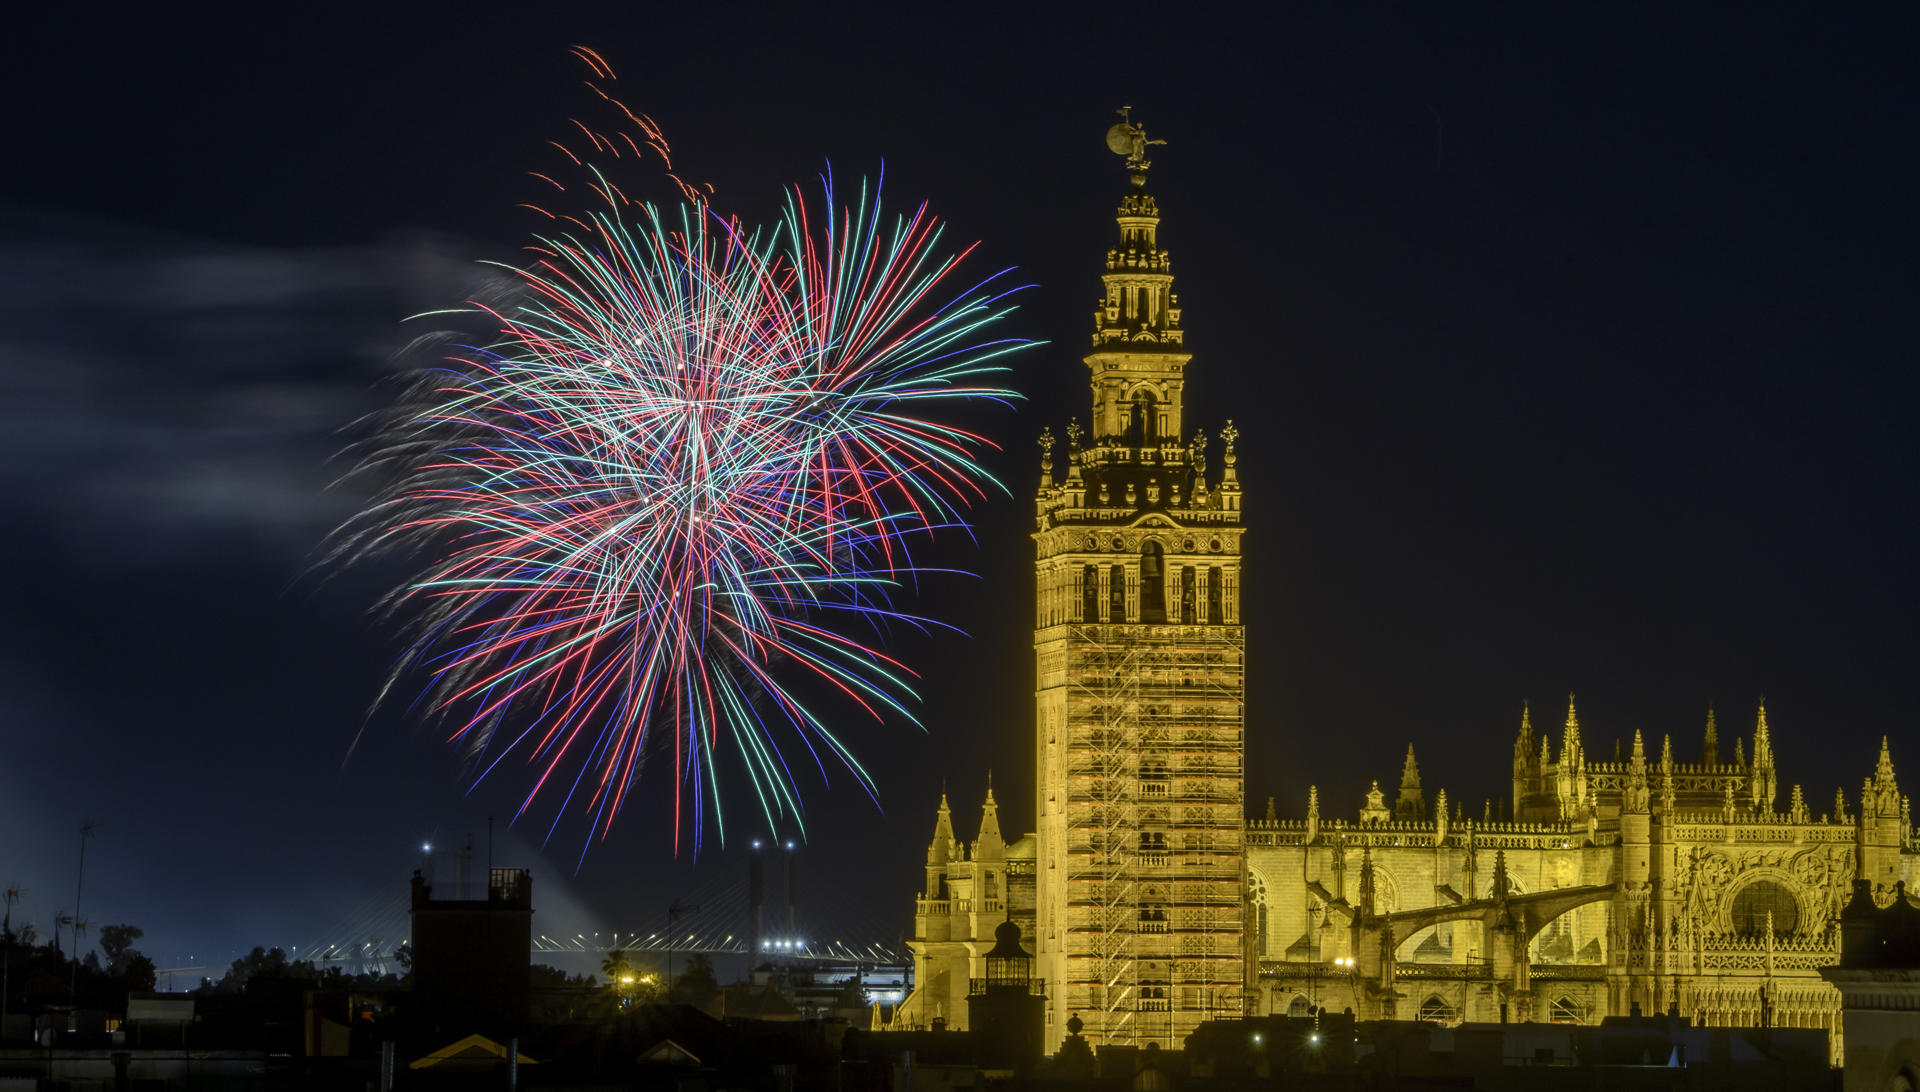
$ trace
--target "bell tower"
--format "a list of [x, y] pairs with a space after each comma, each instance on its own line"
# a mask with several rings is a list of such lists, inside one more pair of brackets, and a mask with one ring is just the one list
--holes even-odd
[[1048, 996], [1047, 1043], [1058, 1044], [1076, 1016], [1093, 1044], [1180, 1047], [1199, 1022], [1242, 1015], [1244, 991], [1243, 707], [1245, 634], [1241, 613], [1241, 518], [1233, 423], [1221, 428], [1221, 470], [1208, 475], [1209, 439], [1184, 421], [1184, 383], [1189, 360], [1168, 252], [1158, 244], [1159, 207], [1146, 187], [1150, 141], [1124, 108], [1106, 141], [1126, 161], [1131, 183], [1117, 209], [1118, 245], [1108, 252], [1089, 355], [1091, 432], [1074, 421], [1067, 426], [1064, 477], [1056, 481], [1052, 431], [1044, 431], [1036, 519], [1037, 962]]

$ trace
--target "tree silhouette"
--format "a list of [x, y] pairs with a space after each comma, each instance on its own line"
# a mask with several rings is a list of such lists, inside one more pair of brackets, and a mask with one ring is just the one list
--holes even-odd
[[601, 964], [602, 974], [606, 977], [609, 983], [617, 983], [621, 978], [631, 976], [633, 971], [625, 951], [616, 950], [608, 954]]
[[673, 982], [668, 998], [672, 1002], [704, 1006], [711, 1002], [720, 991], [710, 960], [705, 954], [695, 954], [685, 971]]
[[135, 950], [129, 950], [124, 956], [120, 966], [120, 972], [124, 979], [125, 988], [131, 993], [152, 992], [157, 986], [157, 968], [150, 958]]
[[120, 974], [123, 968], [123, 963], [135, 942], [144, 936], [144, 930], [130, 924], [103, 925], [99, 930], [98, 944], [105, 957], [106, 967], [109, 973]]

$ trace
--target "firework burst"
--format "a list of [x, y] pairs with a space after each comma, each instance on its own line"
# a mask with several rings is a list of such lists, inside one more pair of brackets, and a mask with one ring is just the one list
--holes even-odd
[[790, 753], [825, 774], [837, 765], [872, 794], [873, 781], [815, 704], [911, 722], [912, 671], [873, 646], [891, 622], [926, 623], [893, 606], [918, 544], [960, 518], [991, 477], [975, 457], [988, 441], [939, 417], [960, 403], [1013, 397], [990, 382], [1000, 356], [1028, 343], [990, 335], [1008, 308], [996, 276], [955, 294], [947, 283], [962, 254], [942, 254], [938, 222], [921, 206], [905, 216], [885, 213], [877, 185], [842, 204], [827, 176], [817, 200], [792, 190], [783, 220], [759, 233], [713, 212], [699, 190], [673, 178], [692, 202], [665, 209], [631, 203], [590, 161], [581, 161], [602, 210], [552, 218], [563, 230], [539, 238], [515, 305], [482, 308], [498, 326], [495, 341], [423, 374], [366, 455], [387, 486], [343, 535], [342, 550], [359, 555], [405, 549], [429, 561], [388, 603], [410, 620], [409, 642], [389, 684], [424, 669], [427, 701], [484, 776], [512, 762], [529, 768], [522, 814], [539, 798], [559, 795], [554, 818], [583, 810], [601, 837], [636, 791], [647, 763], [671, 756], [675, 847], [688, 835], [697, 854], [708, 821], [725, 834], [719, 767], [736, 761], [767, 823], [799, 822], [802, 814]]

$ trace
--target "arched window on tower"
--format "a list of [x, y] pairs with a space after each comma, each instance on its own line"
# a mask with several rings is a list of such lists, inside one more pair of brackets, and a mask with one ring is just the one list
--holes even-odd
[[1165, 578], [1161, 548], [1158, 543], [1149, 541], [1142, 547], [1140, 574], [1140, 620], [1145, 623], [1164, 623], [1166, 619], [1165, 590]]
[[1194, 624], [1196, 620], [1197, 575], [1194, 566], [1181, 566], [1180, 619], [1183, 624]]
[[1208, 624], [1220, 625], [1224, 623], [1223, 605], [1224, 601], [1224, 582], [1223, 569], [1218, 566], [1211, 566], [1208, 573]]
[[1118, 623], [1127, 621], [1125, 592], [1126, 586], [1126, 571], [1124, 565], [1112, 565], [1109, 574], [1110, 580], [1108, 614], [1108, 621]]
[[1090, 624], [1099, 622], [1098, 586], [1099, 578], [1098, 568], [1093, 565], [1083, 566], [1081, 594], [1082, 622]]
[[1154, 395], [1147, 390], [1135, 391], [1132, 397], [1128, 433], [1128, 445], [1133, 448], [1150, 447], [1157, 442], [1155, 432], [1157, 418]]

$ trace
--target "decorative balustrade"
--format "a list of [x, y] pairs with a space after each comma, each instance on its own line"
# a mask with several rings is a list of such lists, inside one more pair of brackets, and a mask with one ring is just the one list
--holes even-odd
[[[1009, 986], [1020, 988], [1023, 984], [1018, 982], [1008, 983], [992, 981], [982, 978], [969, 978], [969, 996], [982, 996], [990, 989], [998, 990]], [[1046, 984], [1044, 979], [1035, 978], [1026, 980], [1024, 992], [1031, 996], [1046, 997]]]
[[1001, 914], [1005, 913], [1005, 901], [999, 898], [965, 899], [958, 898], [942, 899], [921, 899], [916, 899], [916, 910], [918, 914], [935, 916], [974, 913]]

